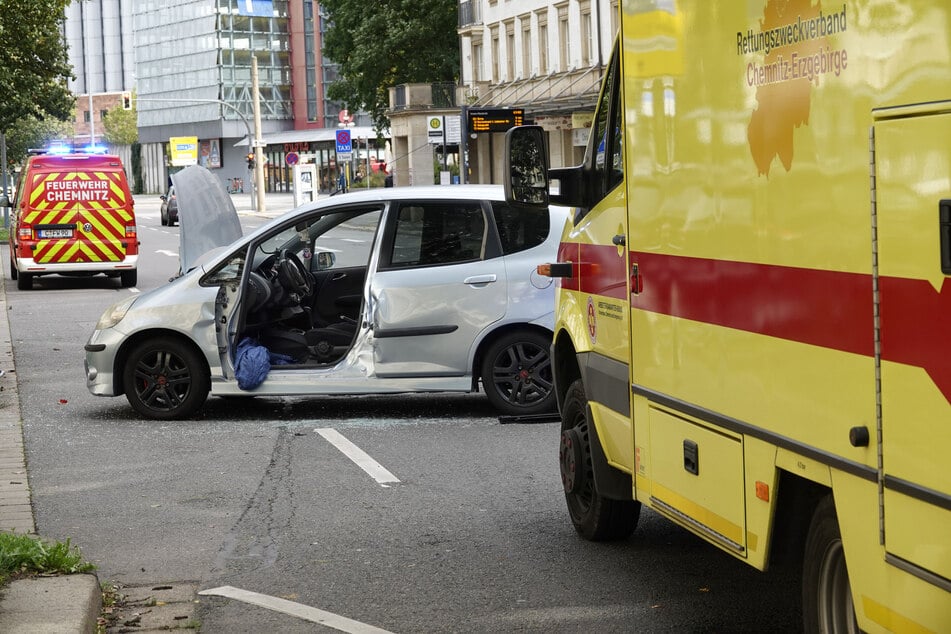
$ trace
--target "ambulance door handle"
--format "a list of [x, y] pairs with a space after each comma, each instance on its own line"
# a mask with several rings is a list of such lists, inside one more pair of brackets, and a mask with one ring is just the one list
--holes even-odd
[[939, 227], [940, 249], [940, 261], [942, 274], [951, 275], [951, 200], [946, 199], [939, 201]]
[[626, 246], [626, 236], [622, 234], [617, 234], [612, 239], [612, 243], [616, 246]]

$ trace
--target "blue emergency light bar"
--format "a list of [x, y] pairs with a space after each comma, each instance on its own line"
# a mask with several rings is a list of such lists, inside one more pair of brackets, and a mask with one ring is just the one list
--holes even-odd
[[104, 146], [96, 144], [88, 144], [80, 148], [76, 148], [69, 144], [55, 142], [44, 148], [32, 148], [28, 149], [28, 154], [32, 155], [47, 154], [56, 155], [81, 154], [104, 154], [108, 153], [108, 148]]

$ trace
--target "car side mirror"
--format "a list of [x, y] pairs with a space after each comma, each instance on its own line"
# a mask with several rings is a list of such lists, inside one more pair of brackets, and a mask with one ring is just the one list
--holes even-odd
[[504, 184], [506, 201], [524, 206], [543, 208], [549, 205], [548, 172], [548, 157], [545, 144], [544, 133], [540, 126], [519, 126], [511, 129], [506, 133], [504, 159]]
[[332, 268], [334, 266], [336, 258], [334, 253], [330, 252], [318, 252], [316, 255], [316, 260], [317, 270], [323, 270]]
[[9, 198], [6, 194], [2, 194], [1, 196], [0, 194], [0, 207], [10, 207], [10, 202]]
[[160, 198], [163, 202], [167, 201], [167, 196], [165, 195], [160, 195]]

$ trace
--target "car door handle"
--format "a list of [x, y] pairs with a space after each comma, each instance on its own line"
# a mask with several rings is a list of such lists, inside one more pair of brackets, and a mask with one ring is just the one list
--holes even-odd
[[497, 276], [494, 274], [488, 274], [482, 275], [471, 276], [465, 279], [463, 283], [469, 285], [482, 284], [486, 284], [491, 283], [497, 281]]

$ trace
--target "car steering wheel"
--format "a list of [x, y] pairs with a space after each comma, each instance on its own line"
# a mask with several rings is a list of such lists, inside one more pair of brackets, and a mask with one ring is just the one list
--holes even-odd
[[277, 263], [278, 280], [288, 292], [297, 294], [302, 297], [309, 296], [313, 290], [313, 277], [296, 254], [288, 250], [282, 250]]

